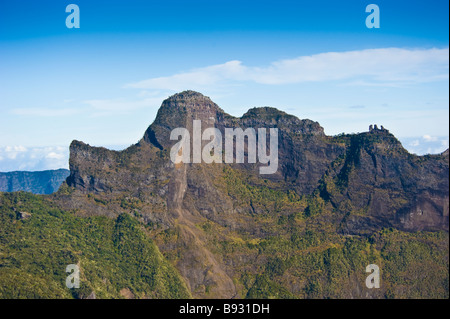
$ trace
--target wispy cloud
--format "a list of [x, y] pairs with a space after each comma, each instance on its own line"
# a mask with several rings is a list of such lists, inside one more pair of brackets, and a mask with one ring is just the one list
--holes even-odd
[[[94, 117], [99, 116], [118, 115], [127, 114], [133, 111], [149, 107], [159, 107], [161, 103], [169, 94], [162, 94], [159, 92], [153, 92], [143, 91], [138, 94], [136, 98], [101, 99], [95, 99], [80, 101], [77, 103], [81, 106], [77, 107], [47, 108], [34, 107], [24, 108], [16, 108], [9, 111], [13, 114], [22, 116], [41, 117], [65, 117], [82, 114], [92, 116]], [[63, 104], [75, 102], [72, 100], [68, 101], [63, 101]]]
[[82, 110], [78, 108], [16, 108], [11, 110], [11, 113], [14, 114], [24, 116], [28, 116], [49, 117], [61, 117], [74, 115], [79, 113], [83, 111]]
[[215, 65], [197, 69], [184, 73], [180, 73], [170, 76], [153, 78], [134, 83], [131, 83], [124, 86], [126, 88], [157, 89], [165, 89], [177, 91], [183, 90], [187, 87], [199, 89], [203, 89], [222, 82], [226, 80], [235, 80], [239, 81], [248, 79], [248, 75], [244, 74], [247, 69], [240, 61], [230, 61], [223, 64]]
[[167, 89], [177, 91], [187, 88], [202, 89], [214, 86], [231, 84], [235, 82], [249, 81], [261, 84], [274, 85], [308, 82], [335, 81], [344, 81], [343, 84], [352, 85], [397, 86], [444, 80], [448, 80], [449, 62], [449, 49], [419, 49], [383, 48], [356, 51], [338, 52], [331, 52], [276, 61], [267, 66], [254, 67], [245, 65], [240, 61], [234, 60], [221, 64], [204, 67], [164, 77], [156, 77], [125, 85], [126, 88], [153, 89]]
[[82, 102], [88, 105], [92, 116], [102, 116], [111, 115], [124, 114], [140, 109], [150, 107], [159, 107], [162, 101], [166, 96], [158, 96], [154, 97], [149, 97], [138, 99], [103, 99], [87, 100]]

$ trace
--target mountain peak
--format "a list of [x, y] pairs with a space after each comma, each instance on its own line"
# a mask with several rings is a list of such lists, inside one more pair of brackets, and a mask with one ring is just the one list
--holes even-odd
[[200, 120], [204, 123], [209, 123], [213, 120], [218, 122], [224, 117], [225, 112], [208, 97], [198, 92], [189, 90], [174, 94], [163, 101], [161, 106], [154, 121], [145, 132], [143, 140], [152, 144], [161, 149], [171, 144], [169, 139], [170, 133], [173, 129], [181, 127], [186, 128], [191, 128], [193, 120]]
[[167, 99], [178, 99], [195, 98], [202, 98], [211, 99], [199, 92], [191, 90], [187, 90], [177, 93], [174, 94]]
[[214, 113], [218, 112], [223, 113], [223, 110], [208, 97], [198, 92], [190, 90], [187, 90], [182, 92], [175, 94], [164, 100], [158, 112], [155, 122], [162, 120], [167, 117], [175, 116], [174, 111], [180, 112], [185, 115], [190, 115], [194, 117], [201, 116], [200, 114], [207, 112]]
[[273, 125], [292, 133], [296, 133], [318, 135], [324, 135], [324, 130], [319, 123], [308, 119], [300, 119], [293, 115], [284, 112], [275, 108], [265, 106], [267, 107], [256, 107], [248, 110], [241, 118], [247, 126]]
[[[172, 112], [176, 109], [180, 111], [185, 111], [191, 113], [195, 113], [199, 111], [204, 111], [210, 109], [214, 111], [219, 111], [223, 112], [210, 98], [198, 92], [190, 90], [187, 90], [182, 92], [174, 94], [163, 101], [161, 108], [164, 111], [165, 108]], [[160, 115], [158, 111], [158, 116]]]
[[[71, 144], [70, 164], [71, 172], [66, 182], [69, 187], [56, 194], [62, 207], [76, 211], [81, 216], [103, 215], [114, 217], [129, 213], [144, 223], [164, 252], [176, 257], [174, 262], [195, 298], [231, 298], [235, 296], [256, 296], [252, 291], [260, 290], [256, 278], [249, 292], [239, 295], [241, 284], [235, 286], [235, 273], [248, 266], [249, 260], [254, 261], [253, 276], [259, 276], [262, 268], [268, 277], [273, 275], [272, 268], [285, 265], [289, 259], [270, 259], [277, 247], [292, 247], [288, 252], [294, 256], [296, 251], [310, 247], [302, 238], [316, 243], [327, 259], [330, 251], [323, 248], [322, 238], [331, 238], [326, 247], [343, 243], [349, 234], [353, 249], [359, 250], [366, 244], [354, 238], [381, 238], [387, 234], [382, 229], [392, 228], [389, 233], [397, 239], [398, 231], [448, 231], [448, 187], [449, 172], [448, 157], [436, 156], [417, 156], [407, 153], [393, 135], [383, 127], [372, 126], [367, 133], [345, 134], [333, 137], [325, 135], [319, 123], [306, 119], [301, 119], [269, 107], [251, 109], [241, 118], [229, 116], [208, 98], [194, 91], [186, 91], [171, 96], [163, 102], [156, 119], [149, 127], [140, 143], [120, 152], [109, 151], [76, 141]], [[201, 120], [201, 130], [214, 127], [223, 133], [226, 128], [277, 128], [277, 170], [272, 174], [258, 175], [261, 161], [249, 162], [249, 137], [243, 146], [244, 160], [237, 163], [238, 148], [232, 146], [233, 158], [232, 162], [208, 163], [202, 158], [209, 140], [201, 140], [201, 161], [194, 162], [194, 139], [200, 137], [194, 131], [193, 120]], [[189, 161], [175, 164], [170, 156], [173, 146], [180, 141], [169, 138], [174, 128], [184, 128], [190, 151]], [[320, 237], [309, 232], [312, 226], [321, 231]], [[243, 247], [236, 256], [230, 253], [233, 247]], [[282, 240], [266, 246], [273, 237]], [[263, 250], [266, 258], [256, 258]], [[213, 246], [220, 242], [220, 250]], [[326, 282], [327, 274], [319, 282]], [[302, 291], [298, 297], [307, 296]], [[221, 148], [227, 150], [223, 142]]]

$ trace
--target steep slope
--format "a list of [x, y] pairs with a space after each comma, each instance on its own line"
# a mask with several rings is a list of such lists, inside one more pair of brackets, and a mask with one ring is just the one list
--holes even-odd
[[[71, 174], [67, 180], [68, 185], [83, 193], [91, 193], [108, 197], [121, 196], [125, 193], [158, 207], [167, 214], [149, 214], [145, 216], [156, 222], [171, 225], [172, 212], [170, 196], [178, 195], [177, 200], [182, 202], [185, 193], [193, 198], [193, 204], [199, 213], [209, 209], [215, 212], [229, 212], [234, 200], [212, 185], [224, 167], [229, 167], [245, 175], [249, 183], [257, 185], [264, 181], [276, 190], [293, 191], [299, 196], [311, 195], [318, 191], [321, 198], [330, 202], [337, 211], [346, 214], [351, 212], [372, 217], [376, 229], [392, 226], [410, 230], [433, 229], [448, 229], [448, 153], [430, 156], [417, 156], [408, 153], [394, 136], [384, 129], [373, 129], [369, 132], [332, 137], [326, 136], [318, 123], [308, 120], [302, 120], [272, 108], [256, 108], [250, 110], [240, 118], [234, 118], [227, 114], [208, 98], [196, 92], [188, 91], [175, 95], [164, 101], [153, 124], [148, 128], [140, 142], [121, 152], [110, 151], [106, 149], [91, 147], [75, 140], [70, 147], [71, 154], [70, 161]], [[279, 164], [276, 174], [260, 175], [258, 171], [259, 163], [247, 164], [248, 149], [247, 140], [244, 148], [245, 164], [215, 164], [196, 163], [174, 165], [169, 158], [170, 149], [178, 141], [170, 140], [170, 132], [178, 127], [186, 128], [193, 136], [193, 120], [201, 120], [202, 130], [212, 126], [223, 132], [225, 128], [279, 128], [278, 143]], [[206, 193], [215, 201], [199, 201], [194, 198]], [[411, 216], [413, 210], [423, 211], [422, 217]], [[202, 148], [210, 141], [206, 140], [201, 143]], [[180, 196], [180, 186], [185, 188]], [[179, 170], [186, 172], [180, 177]], [[180, 181], [186, 179], [187, 186]]]
[[320, 188], [322, 196], [330, 201], [337, 210], [347, 214], [342, 224], [343, 231], [347, 233], [369, 232], [378, 229], [382, 226], [414, 231], [419, 230], [436, 230], [443, 229], [448, 230], [449, 220], [448, 196], [449, 188], [449, 161], [448, 154], [417, 156], [409, 154], [401, 145], [397, 139], [385, 129], [374, 129], [369, 132], [340, 138], [345, 139], [348, 146], [346, 153], [335, 160], [325, 175]]
[[[0, 194], [0, 298], [112, 298], [189, 298], [190, 294], [185, 284], [173, 266], [166, 261], [155, 244], [146, 234], [147, 230], [129, 215], [123, 214], [114, 219], [96, 216], [89, 218], [76, 217], [72, 213], [59, 210], [48, 198], [22, 192]], [[66, 266], [73, 263], [80, 267], [80, 289], [70, 289], [66, 288]]]
[[[200, 298], [211, 297], [227, 298], [238, 297], [356, 297], [411, 296], [413, 292], [396, 292], [396, 281], [381, 291], [370, 291], [363, 287], [364, 262], [393, 263], [382, 253], [387, 241], [395, 241], [396, 248], [409, 240], [439, 247], [438, 256], [448, 250], [448, 154], [421, 157], [409, 154], [390, 133], [383, 129], [352, 135], [326, 136], [318, 122], [302, 120], [272, 108], [254, 108], [239, 118], [228, 115], [207, 97], [192, 91], [185, 91], [164, 100], [155, 120], [138, 143], [121, 152], [94, 147], [75, 141], [70, 146], [70, 177], [54, 198], [62, 209], [74, 209], [79, 216], [106, 215], [114, 218], [123, 213], [130, 213], [153, 230], [149, 235], [154, 239], [165, 256], [180, 272], [194, 297]], [[248, 164], [248, 142], [244, 148], [245, 164], [171, 163], [169, 150], [177, 141], [169, 139], [174, 128], [186, 128], [193, 137], [193, 120], [201, 120], [202, 130], [211, 127], [219, 128], [224, 138], [224, 128], [278, 128], [279, 162], [277, 173], [269, 175], [259, 175], [260, 163]], [[435, 239], [420, 239], [423, 235], [400, 235], [383, 233], [383, 227], [415, 232], [422, 230], [445, 231]], [[442, 261], [431, 261], [437, 286], [444, 282], [442, 270], [448, 269], [448, 253]], [[325, 271], [319, 274], [306, 272], [298, 268], [302, 264]], [[347, 269], [351, 276], [341, 276], [333, 269]], [[334, 285], [338, 282], [347, 287], [340, 294]], [[356, 247], [350, 255], [345, 248]], [[314, 258], [318, 264], [307, 264], [313, 261], [307, 258]], [[210, 141], [206, 140], [201, 143], [202, 148]], [[346, 236], [355, 236], [359, 238], [351, 240]], [[391, 275], [400, 276], [392, 269]], [[361, 263], [355, 265], [354, 257]]]

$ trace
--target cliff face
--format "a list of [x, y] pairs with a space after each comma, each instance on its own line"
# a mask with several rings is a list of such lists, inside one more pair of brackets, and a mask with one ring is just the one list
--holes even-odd
[[19, 171], [4, 173], [0, 173], [0, 192], [6, 192], [25, 191], [37, 194], [50, 194], [56, 192], [61, 185], [69, 175], [69, 170], [63, 169], [59, 169], [57, 170], [52, 170], [32, 172], [23, 171]]
[[[257, 179], [270, 180], [277, 189], [294, 191], [299, 195], [309, 195], [316, 191], [337, 210], [342, 213], [357, 212], [380, 226], [393, 226], [411, 230], [434, 229], [448, 229], [448, 207], [449, 175], [448, 152], [440, 155], [416, 156], [408, 153], [394, 136], [384, 129], [377, 129], [364, 133], [331, 137], [325, 135], [323, 129], [316, 121], [302, 120], [275, 109], [266, 107], [251, 109], [240, 118], [235, 118], [227, 114], [208, 98], [191, 90], [175, 95], [164, 101], [153, 124], [148, 128], [140, 142], [121, 152], [90, 146], [78, 141], [71, 142], [70, 151], [70, 174], [66, 183], [82, 192], [121, 194], [125, 192], [142, 198], [159, 197], [164, 201], [177, 189], [172, 183], [178, 183], [178, 168], [168, 158], [171, 147], [178, 141], [170, 140], [170, 132], [177, 127], [187, 128], [192, 137], [192, 120], [201, 120], [202, 131], [209, 127], [216, 127], [223, 133], [225, 128], [279, 128], [279, 164], [276, 174], [258, 175], [258, 164], [233, 164], [229, 166]], [[187, 192], [202, 193], [218, 193], [211, 186], [214, 176], [198, 181], [198, 172], [210, 169], [203, 164], [183, 164], [188, 184]], [[220, 166], [229, 165], [212, 163], [213, 170], [221, 171]], [[351, 233], [353, 228], [351, 222], [342, 224]], [[214, 208], [220, 208], [221, 203], [214, 203]], [[247, 163], [247, 143], [245, 149], [245, 159]], [[209, 142], [203, 140], [202, 148]], [[225, 194], [216, 194], [221, 198]], [[223, 212], [229, 208], [223, 207]]]
[[[323, 229], [332, 234], [371, 236], [382, 229], [391, 227], [407, 231], [430, 230], [448, 230], [449, 220], [449, 166], [448, 151], [440, 155], [420, 156], [409, 154], [392, 134], [383, 129], [353, 135], [327, 136], [319, 124], [310, 120], [302, 120], [272, 108], [253, 108], [239, 118], [228, 115], [207, 97], [192, 91], [185, 91], [169, 98], [163, 102], [155, 120], [138, 143], [121, 152], [93, 147], [74, 140], [70, 147], [70, 174], [66, 184], [72, 189], [70, 195], [59, 192], [57, 199], [62, 207], [76, 209], [79, 215], [107, 215], [112, 217], [124, 212], [131, 213], [155, 230], [153, 236], [160, 248], [173, 262], [185, 280], [194, 297], [242, 298], [243, 284], [236, 284], [236, 276], [244, 271], [255, 272], [267, 262], [269, 257], [251, 251], [239, 254], [221, 250], [219, 243], [240, 240], [258, 243], [272, 236], [304, 236], [311, 229]], [[179, 141], [169, 140], [172, 129], [182, 127], [193, 133], [193, 120], [201, 120], [203, 130], [209, 127], [219, 128], [224, 138], [224, 128], [278, 128], [278, 171], [273, 175], [259, 175], [260, 163], [228, 164], [207, 163], [175, 164], [170, 161], [170, 148]], [[305, 288], [303, 282], [289, 288], [293, 291]], [[357, 291], [350, 289], [349, 294], [358, 295], [363, 289], [359, 286]], [[248, 148], [247, 141], [243, 152], [247, 160]], [[202, 141], [202, 147], [210, 141]], [[291, 220], [285, 225], [283, 220]]]
[[449, 221], [448, 195], [449, 185], [449, 161], [448, 154], [417, 156], [409, 154], [395, 137], [386, 130], [373, 130], [369, 132], [342, 138], [347, 139], [347, 149], [344, 155], [336, 159], [323, 177], [320, 188], [322, 196], [330, 201], [339, 212], [355, 212], [354, 216], [344, 219], [341, 226], [344, 232], [353, 233], [359, 233], [370, 232], [382, 226], [387, 227], [393, 226], [400, 229], [412, 231], [448, 229]]

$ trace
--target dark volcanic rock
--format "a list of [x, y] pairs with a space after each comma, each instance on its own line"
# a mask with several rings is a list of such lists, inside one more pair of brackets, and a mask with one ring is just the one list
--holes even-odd
[[[160, 244], [160, 249], [167, 252], [178, 251], [177, 267], [195, 297], [233, 298], [237, 295], [231, 267], [236, 260], [222, 260], [223, 256], [212, 252], [205, 234], [198, 225], [211, 221], [230, 231], [236, 231], [260, 237], [277, 235], [264, 233], [254, 215], [276, 214], [268, 208], [255, 202], [238, 203], [226, 186], [218, 184], [228, 167], [244, 178], [248, 185], [265, 185], [273, 191], [292, 192], [299, 198], [313, 197], [327, 205], [329, 214], [320, 222], [332, 224], [343, 234], [368, 236], [387, 226], [410, 231], [421, 230], [448, 230], [449, 218], [449, 162], [448, 151], [440, 155], [418, 156], [409, 154], [395, 137], [386, 130], [372, 129], [368, 132], [350, 135], [326, 136], [322, 127], [316, 122], [306, 119], [300, 119], [270, 107], [252, 108], [239, 119], [227, 114], [208, 98], [197, 92], [187, 91], [169, 97], [163, 102], [155, 120], [138, 143], [120, 152], [90, 146], [74, 140], [70, 147], [70, 175], [67, 179], [67, 185], [75, 189], [71, 196], [60, 195], [59, 201], [63, 207], [77, 210], [77, 214], [118, 216], [122, 212], [132, 213], [153, 228], [177, 229], [177, 242]], [[193, 120], [202, 120], [202, 130], [211, 127], [219, 128], [224, 139], [224, 128], [278, 128], [279, 160], [277, 173], [270, 175], [259, 175], [259, 164], [173, 164], [169, 156], [171, 147], [179, 141], [170, 140], [170, 132], [176, 128], [187, 128], [192, 137]], [[315, 207], [304, 209], [306, 217]], [[248, 145], [244, 146], [244, 155], [247, 160]], [[295, 211], [286, 213], [296, 213], [304, 204], [299, 204]], [[202, 140], [202, 147], [210, 142]]]
[[[449, 173], [448, 154], [420, 156], [409, 154], [395, 137], [386, 130], [373, 130], [367, 133], [350, 136], [349, 145], [344, 156], [337, 159], [323, 180], [322, 189], [322, 195], [331, 201], [338, 210], [344, 213], [352, 211], [361, 213], [361, 218], [365, 219], [370, 218], [375, 219], [371, 222], [376, 228], [391, 226], [407, 230], [431, 230], [448, 229]], [[352, 226], [350, 233], [358, 233], [368, 229], [365, 227], [356, 228]]]
[[[153, 124], [148, 128], [140, 142], [121, 152], [111, 151], [104, 148], [93, 147], [77, 141], [72, 142], [70, 149], [70, 175], [66, 183], [83, 192], [119, 194], [125, 192], [148, 202], [166, 202], [163, 214], [156, 218], [153, 212], [147, 218], [170, 224], [172, 213], [168, 208], [173, 207], [173, 195], [179, 191], [179, 173], [169, 158], [170, 149], [177, 141], [170, 140], [170, 133], [175, 127], [187, 128], [192, 134], [192, 120], [202, 120], [202, 130], [208, 127], [216, 127], [223, 133], [225, 128], [279, 128], [279, 165], [276, 174], [260, 176], [258, 172], [258, 164], [230, 164], [235, 168], [243, 171], [247, 174], [272, 181], [281, 190], [293, 190], [300, 195], [308, 195], [317, 190], [324, 199], [331, 202], [336, 211], [343, 214], [358, 212], [357, 216], [345, 219], [351, 224], [340, 226], [350, 233], [378, 229], [388, 225], [410, 230], [429, 229], [448, 229], [448, 210], [449, 172], [448, 151], [438, 155], [417, 156], [408, 153], [396, 138], [385, 129], [376, 128], [364, 133], [331, 137], [325, 135], [322, 127], [316, 122], [306, 119], [302, 120], [273, 108], [267, 107], [251, 109], [240, 118], [231, 117], [207, 97], [193, 91], [186, 91], [170, 97], [164, 101]], [[189, 207], [214, 219], [220, 213], [231, 213], [233, 209], [232, 199], [221, 193], [212, 185], [218, 172], [207, 170], [205, 164], [186, 164], [186, 194], [190, 198]], [[184, 198], [178, 198], [182, 206], [188, 204], [183, 202]], [[222, 224], [226, 224], [226, 217], [222, 217]], [[203, 141], [202, 146], [209, 142]], [[421, 215], [414, 213], [420, 211]]]

